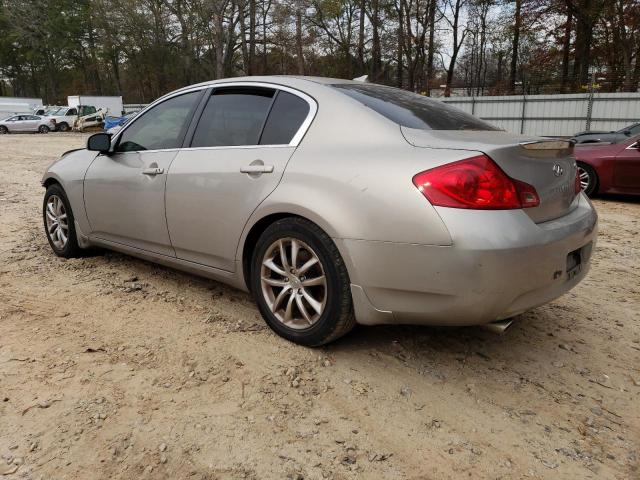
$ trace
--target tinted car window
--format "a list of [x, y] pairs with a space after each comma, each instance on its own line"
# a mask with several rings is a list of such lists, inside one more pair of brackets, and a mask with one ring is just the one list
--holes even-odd
[[309, 113], [309, 104], [304, 100], [297, 96], [284, 91], [279, 91], [268, 117], [264, 130], [260, 139], [260, 145], [271, 145], [288, 144], [292, 139]]
[[76, 115], [77, 115], [77, 110], [74, 108], [72, 108], [68, 110], [66, 114], [67, 116]]
[[640, 124], [635, 124], [637, 125], [630, 126], [632, 127], [627, 129], [629, 130], [631, 135], [634, 135], [640, 133]]
[[168, 99], [156, 106], [139, 117], [122, 133], [116, 150], [120, 152], [177, 148], [181, 147], [186, 128], [191, 117], [191, 110], [202, 92], [196, 91]]
[[263, 126], [272, 102], [274, 91], [269, 89], [243, 89], [234, 88], [215, 90], [209, 99], [196, 128], [191, 145], [193, 147], [240, 146], [258, 144]]
[[411, 92], [395, 88], [378, 85], [366, 84], [361, 85], [351, 84], [337, 84], [332, 86], [401, 126], [425, 130], [499, 130], [499, 129], [467, 113], [436, 100]]

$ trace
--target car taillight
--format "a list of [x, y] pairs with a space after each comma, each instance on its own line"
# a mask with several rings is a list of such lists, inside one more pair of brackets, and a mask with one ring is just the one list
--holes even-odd
[[478, 209], [515, 209], [535, 207], [539, 205], [539, 197], [534, 187], [524, 182], [509, 177], [492, 159], [485, 155], [480, 155], [438, 167], [419, 173], [413, 177], [413, 183], [433, 205], [455, 208]]
[[579, 169], [577, 169], [576, 174], [574, 186], [574, 192], [577, 196], [581, 191], [582, 189], [580, 175]]

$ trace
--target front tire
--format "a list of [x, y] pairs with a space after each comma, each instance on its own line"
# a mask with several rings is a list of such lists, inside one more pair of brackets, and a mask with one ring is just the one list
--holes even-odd
[[50, 132], [50, 131], [49, 127], [45, 125], [41, 125], [38, 130], [40, 132], [38, 133], [46, 134]]
[[54, 183], [47, 188], [44, 198], [43, 205], [43, 219], [46, 235], [49, 243], [52, 249], [57, 256], [65, 258], [74, 258], [81, 255], [81, 250], [77, 242], [73, 212], [72, 211], [67, 197], [62, 187], [58, 184]]
[[291, 217], [274, 222], [260, 236], [253, 254], [250, 280], [253, 294], [263, 318], [274, 332], [292, 342], [307, 346], [319, 346], [333, 341], [349, 332], [355, 325], [349, 278], [345, 265], [336, 246], [328, 235], [316, 225], [304, 219]]
[[6, 126], [0, 125], [0, 134], [8, 134], [9, 132], [8, 128]]
[[58, 125], [58, 130], [62, 132], [66, 132], [69, 131], [69, 125], [65, 122], [63, 122]]
[[578, 174], [580, 178], [581, 186], [582, 189], [587, 196], [591, 197], [597, 193], [598, 185], [598, 177], [596, 171], [590, 166], [584, 163], [578, 162]]

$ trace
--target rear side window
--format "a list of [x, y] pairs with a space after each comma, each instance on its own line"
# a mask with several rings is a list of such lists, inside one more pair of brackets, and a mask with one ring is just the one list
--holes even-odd
[[260, 136], [275, 93], [272, 89], [234, 88], [214, 90], [204, 109], [193, 137], [191, 147], [249, 146], [259, 144]]
[[284, 91], [279, 91], [273, 105], [260, 140], [260, 145], [274, 145], [289, 144], [309, 114], [309, 104], [300, 97]]
[[411, 92], [395, 88], [370, 84], [354, 84], [349, 83], [332, 85], [339, 91], [358, 101], [401, 126], [425, 130], [474, 130], [495, 131], [499, 129], [465, 112], [439, 101]]
[[138, 117], [131, 124], [121, 135], [117, 148], [119, 152], [165, 149], [180, 148], [182, 144], [188, 123], [191, 118], [191, 113], [196, 101], [201, 95], [201, 91], [195, 91], [171, 98], [162, 102]]

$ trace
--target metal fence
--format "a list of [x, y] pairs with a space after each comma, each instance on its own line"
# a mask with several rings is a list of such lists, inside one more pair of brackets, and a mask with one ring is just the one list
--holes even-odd
[[631, 123], [640, 121], [640, 93], [588, 93], [582, 94], [495, 96], [442, 98], [441, 100], [511, 132], [544, 136], [570, 136], [582, 130], [617, 130]]
[[141, 110], [147, 106], [147, 104], [123, 104], [123, 109], [126, 115], [127, 114], [137, 112]]

